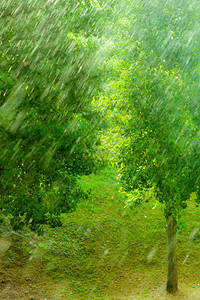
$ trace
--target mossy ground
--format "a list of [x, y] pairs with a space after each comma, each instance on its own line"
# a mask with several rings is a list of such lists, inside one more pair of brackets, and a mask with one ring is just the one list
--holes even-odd
[[200, 209], [195, 207], [194, 200], [190, 201], [189, 205], [183, 217], [182, 223], [187, 225], [182, 232], [178, 234], [177, 250], [179, 273], [179, 293], [175, 296], [166, 295], [165, 289], [167, 260], [166, 255], [166, 225], [162, 207], [153, 197], [150, 201], [132, 209], [128, 207], [125, 208], [124, 193], [119, 192], [119, 185], [116, 179], [116, 171], [112, 168], [107, 168], [95, 174], [84, 176], [79, 181], [84, 190], [91, 190], [88, 200], [81, 202], [73, 213], [62, 216], [63, 227], [54, 229], [46, 228], [43, 236], [38, 237], [31, 233], [25, 233], [20, 237], [13, 233], [2, 232], [1, 245], [1, 264], [0, 299], [112, 299], [200, 299], [200, 242], [198, 234], [198, 229], [200, 225]]

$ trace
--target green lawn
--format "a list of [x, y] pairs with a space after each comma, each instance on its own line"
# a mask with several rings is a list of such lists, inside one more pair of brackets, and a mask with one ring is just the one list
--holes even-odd
[[[166, 269], [167, 265], [166, 256], [166, 226], [162, 207], [153, 197], [148, 202], [134, 208], [125, 207], [126, 194], [120, 191], [120, 187], [117, 181], [117, 172], [111, 167], [88, 176], [83, 176], [80, 180], [80, 184], [85, 191], [90, 189], [89, 198], [78, 205], [77, 210], [70, 214], [62, 216], [63, 227], [54, 229], [46, 228], [43, 236], [38, 238], [32, 234], [23, 237], [17, 248], [15, 237], [15, 247], [11, 246], [4, 252], [1, 263], [3, 277], [8, 271], [21, 288], [19, 292], [21, 299], [31, 299], [30, 294], [37, 299], [77, 299], [172, 299], [165, 295]], [[180, 292], [175, 298], [180, 299], [200, 299], [200, 242], [198, 233], [200, 216], [200, 209], [196, 208], [192, 199], [183, 220], [186, 228], [178, 235], [177, 251], [179, 268], [179, 284]], [[2, 291], [5, 290], [6, 282], [2, 287]], [[17, 275], [20, 271], [20, 281]], [[28, 288], [28, 294], [23, 294]]]

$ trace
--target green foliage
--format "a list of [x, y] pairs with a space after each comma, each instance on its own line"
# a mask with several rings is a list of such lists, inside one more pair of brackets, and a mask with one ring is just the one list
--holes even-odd
[[[188, 4], [183, 1], [176, 2], [170, 1], [164, 3], [137, 1], [137, 5], [131, 8], [128, 15], [122, 7], [124, 15], [117, 27], [119, 32], [118, 41], [119, 48], [116, 56], [109, 61], [115, 76], [112, 83], [113, 103], [116, 110], [114, 121], [116, 128], [121, 127], [117, 144], [119, 155], [118, 165], [120, 169], [120, 179], [127, 191], [140, 190], [154, 188], [159, 200], [165, 203], [166, 209], [166, 214], [171, 213], [178, 218], [181, 209], [186, 207], [186, 202], [190, 197], [191, 193], [195, 191], [199, 192], [200, 165], [199, 160], [200, 149], [198, 141], [199, 133], [198, 134], [199, 105], [197, 101], [199, 68], [199, 60], [196, 55], [199, 42], [198, 34], [194, 26], [200, 11], [195, 9], [195, 2], [187, 12]], [[118, 93], [121, 100], [115, 102]], [[195, 200], [199, 201], [199, 197]]]
[[28, 224], [33, 230], [37, 229], [40, 224], [49, 223], [53, 226], [61, 224], [57, 216], [61, 211], [70, 211], [74, 209], [78, 200], [87, 196], [81, 191], [76, 182], [76, 177], [83, 174], [89, 174], [98, 168], [99, 162], [95, 155], [96, 147], [99, 143], [100, 114], [92, 105], [92, 101], [101, 87], [101, 81], [99, 80], [101, 59], [98, 53], [100, 42], [96, 25], [100, 6], [94, 1], [71, 1], [55, 3], [55, 1], [32, 1], [24, 2], [18, 1], [3, 1], [0, 5], [1, 10], [0, 35], [1, 39], [0, 48], [0, 63], [1, 67], [0, 82], [1, 91], [0, 114], [0, 207], [4, 212], [13, 215], [11, 222], [15, 229], [20, 228], [24, 224]]
[[184, 89], [184, 84], [181, 79], [181, 75], [173, 74], [171, 75], [161, 67], [153, 70], [151, 68], [141, 71], [142, 66], [138, 66], [139, 75], [136, 68], [132, 72], [132, 82], [130, 83], [129, 98], [129, 112], [130, 116], [124, 132], [125, 141], [121, 149], [120, 161], [121, 171], [121, 179], [125, 182], [126, 190], [132, 190], [136, 188], [155, 187], [157, 195], [161, 202], [165, 201], [167, 212], [173, 212], [176, 216], [180, 209], [186, 207], [186, 201], [190, 198], [190, 194], [198, 189], [200, 172], [199, 157], [200, 150], [197, 143], [198, 137], [198, 133], [197, 128], [192, 117], [192, 109], [187, 96]]

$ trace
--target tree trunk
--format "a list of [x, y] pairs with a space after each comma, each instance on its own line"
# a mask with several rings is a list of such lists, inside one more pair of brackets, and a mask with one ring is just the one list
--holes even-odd
[[177, 271], [176, 252], [176, 221], [174, 217], [170, 215], [167, 218], [167, 291], [170, 293], [175, 293], [178, 289], [178, 278]]

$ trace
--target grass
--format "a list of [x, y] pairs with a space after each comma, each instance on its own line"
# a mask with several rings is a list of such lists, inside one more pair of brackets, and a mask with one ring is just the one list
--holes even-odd
[[[9, 262], [9, 267], [2, 263], [4, 269], [13, 267], [13, 273], [22, 272], [22, 278], [21, 287], [22, 293], [27, 285], [32, 286], [31, 293], [35, 296], [44, 295], [48, 299], [156, 299], [172, 299], [165, 294], [166, 268], [166, 224], [163, 214], [162, 206], [154, 199], [133, 209], [124, 205], [125, 194], [121, 192], [116, 179], [116, 170], [110, 167], [88, 176], [83, 176], [80, 180], [80, 184], [85, 191], [90, 190], [89, 198], [78, 205], [77, 210], [67, 215], [62, 215], [63, 227], [54, 229], [46, 228], [44, 236], [37, 238], [29, 237], [32, 244], [26, 244], [29, 251], [29, 258], [23, 244], [22, 254], [23, 264], [15, 264], [15, 256], [17, 256], [16, 261], [19, 261], [19, 251], [16, 251], [17, 255], [13, 255], [13, 248], [9, 248], [5, 253], [4, 260]], [[199, 259], [200, 243], [197, 233], [199, 225], [200, 209], [195, 207], [194, 201], [191, 201], [183, 218], [182, 223], [187, 225], [183, 232], [178, 234], [178, 241], [177, 256], [178, 254], [180, 292], [175, 298], [180, 299], [199, 299], [200, 291], [199, 281], [200, 277], [200, 263]], [[24, 257], [28, 259], [24, 265]], [[40, 296], [39, 299], [44, 299]]]

